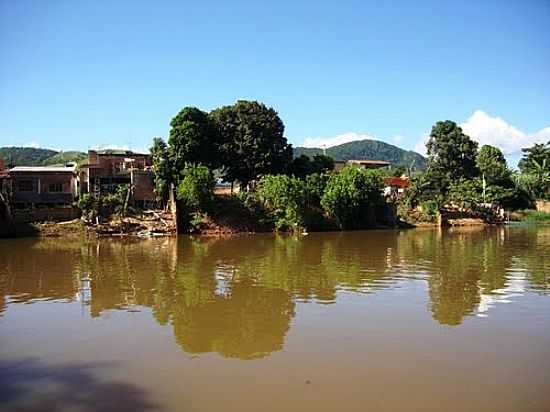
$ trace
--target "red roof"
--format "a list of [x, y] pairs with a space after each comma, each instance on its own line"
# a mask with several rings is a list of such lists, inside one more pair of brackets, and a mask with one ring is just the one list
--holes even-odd
[[409, 181], [408, 177], [387, 177], [385, 178], [384, 179], [384, 184], [387, 186], [402, 188], [407, 188], [409, 185]]

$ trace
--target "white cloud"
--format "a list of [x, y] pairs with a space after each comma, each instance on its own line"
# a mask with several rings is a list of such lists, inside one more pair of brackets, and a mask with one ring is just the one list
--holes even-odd
[[353, 132], [348, 132], [350, 133], [346, 133], [331, 137], [325, 137], [305, 138], [303, 145], [305, 147], [315, 148], [319, 148], [326, 147], [327, 148], [354, 141], [367, 139], [371, 140], [375, 140], [375, 138], [367, 134], [361, 134]]
[[528, 133], [520, 130], [498, 117], [493, 117], [481, 110], [476, 110], [466, 121], [460, 125], [465, 133], [481, 144], [488, 144], [500, 148], [506, 154], [511, 154], [519, 152], [522, 148], [530, 146], [536, 143], [546, 142], [550, 140], [550, 126], [533, 133]]
[[394, 144], [398, 144], [402, 142], [404, 138], [404, 137], [400, 135], [396, 135], [392, 137], [392, 141]]
[[425, 156], [427, 155], [427, 151], [426, 144], [428, 142], [429, 138], [429, 133], [424, 133], [422, 136], [415, 145], [413, 149], [416, 152]]
[[[501, 118], [492, 116], [481, 110], [476, 110], [466, 121], [460, 124], [464, 132], [481, 145], [488, 144], [500, 148], [505, 155], [509, 155], [518, 154], [522, 148], [531, 146], [536, 143], [544, 143], [550, 140], [550, 127], [544, 128], [536, 132], [532, 133], [525, 132], [511, 125]], [[424, 155], [426, 152], [425, 144], [430, 136], [427, 132], [417, 143], [414, 150]]]
[[39, 148], [40, 148], [40, 144], [36, 141], [33, 141], [26, 143], [22, 145], [22, 147]]

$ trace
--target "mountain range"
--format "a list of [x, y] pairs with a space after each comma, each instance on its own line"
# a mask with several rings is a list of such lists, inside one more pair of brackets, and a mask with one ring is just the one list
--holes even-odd
[[[354, 141], [331, 147], [326, 149], [326, 154], [335, 160], [344, 161], [353, 159], [356, 160], [381, 160], [390, 162], [394, 166], [412, 167], [421, 170], [426, 168], [426, 158], [414, 151], [408, 151], [387, 143], [381, 141], [365, 139], [365, 140]], [[310, 157], [319, 154], [323, 154], [324, 149], [318, 148], [294, 147], [294, 156], [306, 155]]]
[[[368, 159], [389, 161], [393, 166], [413, 167], [418, 170], [426, 169], [426, 158], [413, 151], [408, 151], [381, 141], [367, 139], [345, 143], [340, 145], [331, 147], [326, 149], [326, 154], [336, 160], [346, 161], [352, 159], [361, 160]], [[0, 158], [3, 158], [6, 165], [32, 166], [61, 165], [68, 162], [80, 162], [88, 156], [85, 152], [71, 151], [62, 152], [48, 149], [25, 147], [0, 147]], [[318, 148], [294, 147], [294, 156], [306, 155], [311, 157], [317, 154], [322, 154], [324, 149]]]
[[76, 163], [87, 158], [87, 153], [76, 151], [70, 151], [62, 152], [49, 149], [26, 147], [0, 147], [0, 158], [2, 158], [7, 166], [41, 166], [62, 165], [69, 162], [74, 162]]

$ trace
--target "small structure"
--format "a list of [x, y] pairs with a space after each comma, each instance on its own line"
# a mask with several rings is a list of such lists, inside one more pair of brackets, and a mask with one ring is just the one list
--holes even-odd
[[409, 185], [409, 177], [403, 175], [399, 177], [384, 177], [384, 194], [387, 196], [391, 195], [396, 196], [402, 196]]
[[80, 166], [80, 194], [89, 193], [98, 198], [101, 194], [114, 192], [120, 185], [129, 185], [132, 191], [132, 198], [135, 205], [141, 207], [147, 207], [155, 201], [153, 182], [152, 163], [152, 159], [150, 154], [135, 153], [127, 150], [104, 150], [100, 151], [88, 150], [88, 162]]
[[335, 161], [334, 163], [336, 172], [342, 169], [346, 166], [353, 165], [364, 168], [369, 169], [377, 169], [386, 167], [390, 165], [390, 162], [381, 160], [363, 160], [352, 159], [344, 161]]
[[40, 207], [67, 206], [71, 205], [77, 196], [78, 192], [78, 185], [76, 169], [75, 165], [59, 166], [18, 166], [9, 170], [9, 175], [11, 198], [11, 202], [15, 209], [20, 209]]

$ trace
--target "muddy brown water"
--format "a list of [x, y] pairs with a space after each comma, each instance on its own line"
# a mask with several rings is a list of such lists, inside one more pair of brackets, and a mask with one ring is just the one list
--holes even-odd
[[461, 411], [550, 411], [550, 227], [519, 226], [449, 230], [428, 229], [312, 234], [302, 237], [261, 235], [226, 238], [169, 238], [134, 241], [83, 239], [20, 239], [0, 242], [0, 411]]

